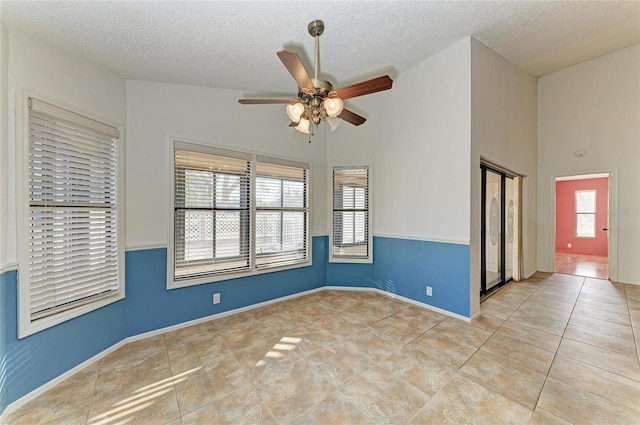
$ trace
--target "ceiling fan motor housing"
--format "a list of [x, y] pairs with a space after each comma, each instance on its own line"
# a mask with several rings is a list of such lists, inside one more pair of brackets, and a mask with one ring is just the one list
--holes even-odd
[[332, 84], [325, 80], [315, 79], [311, 79], [316, 90], [312, 90], [299, 88], [298, 99], [292, 99], [292, 103], [300, 102], [304, 104], [306, 114], [316, 125], [319, 124], [322, 118], [326, 118], [326, 113], [323, 107], [321, 107], [323, 101], [328, 97], [333, 88]]

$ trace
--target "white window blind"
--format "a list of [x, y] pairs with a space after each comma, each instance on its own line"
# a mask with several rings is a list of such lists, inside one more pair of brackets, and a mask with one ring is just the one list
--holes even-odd
[[370, 257], [369, 212], [369, 167], [338, 167], [333, 169], [333, 215], [332, 238], [332, 257], [337, 258], [365, 259]]
[[241, 155], [215, 150], [194, 151], [192, 147], [187, 150], [177, 145], [175, 150], [174, 227], [175, 236], [174, 253], [175, 279], [179, 280], [218, 273], [246, 270], [250, 269], [250, 159]]
[[256, 201], [255, 214], [256, 218], [255, 235], [255, 242], [256, 268], [264, 268], [288, 265], [307, 261], [309, 257], [308, 244], [308, 222], [309, 218], [308, 199], [308, 169], [306, 165], [293, 163], [259, 156], [256, 165], [256, 184], [255, 193]]
[[575, 233], [576, 237], [595, 238], [596, 234], [596, 190], [579, 190], [575, 192], [576, 227]]
[[118, 151], [119, 133], [118, 129], [36, 99], [29, 98], [29, 143], [28, 166], [29, 213], [28, 220], [29, 279], [29, 306], [32, 321], [112, 295], [120, 290], [119, 274], [121, 268], [118, 245]]

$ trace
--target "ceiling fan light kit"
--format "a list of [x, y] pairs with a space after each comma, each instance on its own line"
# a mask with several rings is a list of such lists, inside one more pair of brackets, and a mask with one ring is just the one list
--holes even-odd
[[315, 40], [314, 71], [314, 79], [310, 78], [300, 59], [298, 54], [284, 50], [276, 53], [298, 85], [298, 94], [296, 98], [290, 99], [239, 99], [240, 104], [278, 104], [287, 103], [286, 112], [291, 122], [290, 126], [303, 133], [313, 135], [313, 125], [318, 126], [323, 120], [328, 123], [332, 131], [336, 129], [343, 120], [357, 126], [365, 122], [365, 118], [344, 108], [344, 101], [342, 100], [390, 89], [393, 82], [388, 75], [383, 76], [334, 90], [332, 84], [325, 80], [318, 79], [319, 49], [319, 38], [324, 31], [324, 23], [320, 20], [315, 20], [308, 24], [308, 32]]

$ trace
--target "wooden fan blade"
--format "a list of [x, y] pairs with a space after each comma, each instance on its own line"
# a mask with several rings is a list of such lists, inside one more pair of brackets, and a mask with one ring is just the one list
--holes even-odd
[[295, 127], [299, 124], [298, 123], [291, 121], [293, 122], [290, 122], [288, 126], [291, 127]]
[[393, 81], [391, 79], [387, 74], [386, 75], [365, 81], [341, 88], [332, 91], [329, 95], [336, 95], [342, 99], [347, 99], [386, 90], [391, 89]]
[[286, 104], [290, 103], [291, 99], [240, 99], [237, 101], [241, 104]]
[[346, 109], [343, 109], [341, 113], [338, 117], [356, 126], [363, 124], [366, 120], [367, 119], [353, 112]]
[[307, 73], [298, 55], [298, 54], [284, 50], [276, 53], [300, 88], [303, 89], [315, 90], [315, 87]]

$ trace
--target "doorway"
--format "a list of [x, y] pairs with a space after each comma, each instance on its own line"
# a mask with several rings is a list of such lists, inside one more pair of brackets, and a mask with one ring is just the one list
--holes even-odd
[[481, 184], [482, 188], [481, 205], [481, 299], [513, 279], [519, 277], [520, 225], [520, 178], [513, 174], [482, 162], [481, 167]]
[[588, 174], [573, 176], [559, 177], [555, 178], [555, 239], [554, 272], [576, 275], [594, 278], [605, 279], [609, 278], [609, 174]]

